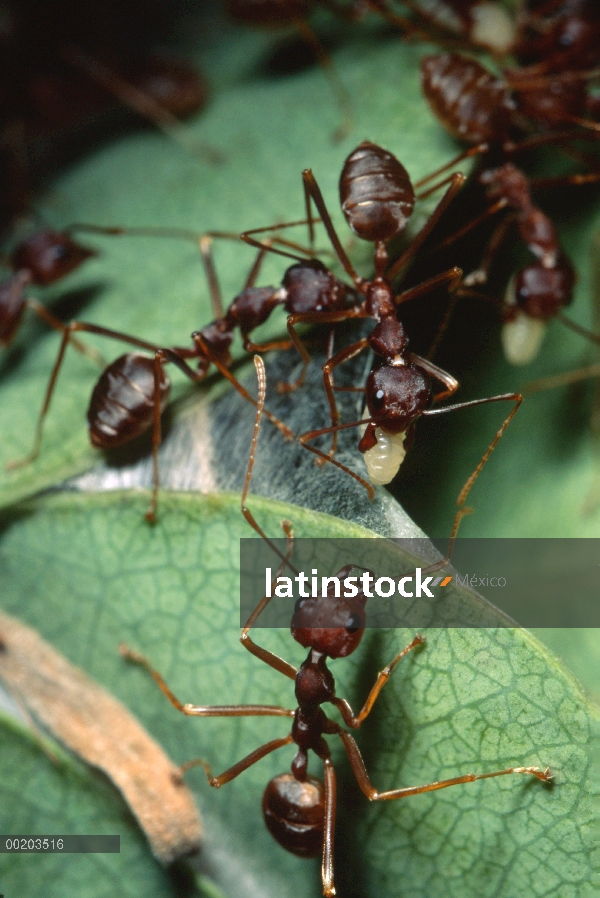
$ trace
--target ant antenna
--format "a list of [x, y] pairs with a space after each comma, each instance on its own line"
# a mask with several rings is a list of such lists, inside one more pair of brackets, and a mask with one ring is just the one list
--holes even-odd
[[[244, 517], [250, 525], [289, 568], [297, 575], [299, 571], [289, 562], [289, 551], [284, 555], [260, 527], [246, 503], [252, 477], [262, 417], [265, 403], [266, 389], [266, 375], [264, 362], [261, 356], [257, 354], [253, 358], [256, 371], [258, 387], [258, 392], [256, 404], [256, 414], [250, 451], [244, 486], [241, 499], [241, 510]], [[291, 538], [291, 527], [287, 521], [282, 524], [289, 542]]]

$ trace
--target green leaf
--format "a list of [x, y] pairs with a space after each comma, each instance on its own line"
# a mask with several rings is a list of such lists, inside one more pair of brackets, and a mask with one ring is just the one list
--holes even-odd
[[190, 898], [217, 898], [209, 889], [194, 888], [190, 876], [177, 870], [165, 871], [151, 855], [144, 838], [135, 821], [115, 790], [103, 776], [80, 763], [52, 744], [47, 745], [58, 759], [54, 762], [42, 752], [40, 742], [4, 715], [0, 715], [1, 746], [0, 751], [0, 828], [3, 834], [44, 836], [82, 834], [120, 835], [120, 854], [5, 853], [0, 855], [0, 883], [5, 893], [31, 896], [44, 895], [54, 898], [68, 894], [98, 898], [108, 898], [116, 893], [123, 896], [150, 894], [159, 898], [173, 898], [182, 893], [187, 879]]
[[[304, 168], [312, 167], [345, 243], [351, 238], [339, 208], [337, 182], [344, 158], [365, 137], [388, 148], [404, 161], [414, 181], [445, 163], [453, 152], [452, 143], [425, 109], [420, 94], [418, 62], [422, 49], [382, 37], [380, 29], [357, 31], [335, 58], [339, 73], [352, 97], [355, 118], [353, 132], [339, 145], [331, 141], [338, 113], [327, 83], [318, 66], [293, 77], [276, 78], [264, 72], [272, 38], [209, 18], [196, 26], [201, 34], [190, 49], [214, 85], [211, 105], [188, 126], [191, 135], [224, 148], [226, 163], [214, 166], [200, 162], [158, 132], [136, 134], [105, 147], [57, 181], [38, 207], [42, 219], [59, 228], [79, 222], [107, 225], [178, 227], [201, 233], [208, 230], [239, 231], [302, 218], [305, 213], [300, 174]], [[112, 238], [81, 234], [81, 241], [98, 249], [101, 255], [43, 294], [48, 302], [61, 301], [62, 312], [166, 346], [188, 345], [189, 335], [214, 317], [197, 247], [188, 241], [133, 237]], [[0, 505], [4, 506], [80, 472], [103, 457], [89, 446], [84, 416], [98, 371], [90, 360], [68, 352], [44, 431], [43, 450], [35, 463], [7, 474], [5, 463], [26, 456], [32, 446], [35, 424], [59, 342], [58, 337], [30, 319], [5, 357], [0, 376], [2, 399], [0, 406]], [[256, 254], [252, 248], [220, 241], [215, 256], [226, 304], [241, 290]], [[267, 258], [259, 282], [279, 284], [287, 264], [282, 258]], [[86, 336], [110, 360], [128, 349], [124, 345]], [[372, 247], [354, 241], [353, 256], [368, 274]], [[264, 331], [265, 336], [285, 330], [284, 313], [277, 313]], [[306, 242], [305, 228], [289, 235]]]
[[[552, 787], [519, 775], [460, 786], [434, 793], [371, 806], [358, 789], [338, 746], [331, 740], [339, 775], [336, 869], [340, 894], [368, 896], [508, 898], [534, 894], [576, 898], [589, 878], [589, 800], [591, 708], [571, 676], [525, 631], [494, 629], [430, 630], [425, 648], [402, 661], [357, 737], [373, 782], [380, 790], [516, 765], [549, 765], [556, 776]], [[126, 664], [116, 651], [123, 640], [148, 655], [181, 700], [202, 703], [259, 703], [295, 706], [292, 683], [244, 651], [238, 640], [238, 538], [250, 532], [239, 512], [239, 497], [165, 496], [160, 525], [150, 529], [142, 519], [144, 503], [125, 493], [99, 496], [64, 495], [37, 502], [7, 525], [0, 546], [0, 593], [5, 610], [36, 626], [44, 637], [128, 705], [178, 763], [202, 755], [218, 773], [264, 742], [285, 734], [288, 724], [274, 719], [187, 719], [171, 707], [144, 671]], [[313, 896], [319, 892], [318, 864], [289, 856], [273, 842], [260, 821], [260, 797], [268, 779], [288, 767], [293, 752], [288, 748], [263, 760], [221, 790], [210, 789], [201, 770], [188, 773], [207, 827], [203, 865], [231, 898], [254, 893], [265, 896]], [[358, 709], [377, 673], [415, 633], [399, 630], [369, 632], [356, 655], [332, 664], [340, 692]], [[315, 513], [251, 497], [252, 510], [270, 535], [279, 535], [281, 518], [291, 518], [297, 535], [358, 536], [367, 532]], [[284, 630], [257, 631], [256, 641], [298, 665], [305, 653]], [[482, 614], [477, 597], [464, 593], [464, 620]], [[40, 752], [35, 768], [42, 782], [51, 762]]]

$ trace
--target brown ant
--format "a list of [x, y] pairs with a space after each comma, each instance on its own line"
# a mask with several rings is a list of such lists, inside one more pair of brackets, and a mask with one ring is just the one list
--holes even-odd
[[[387, 243], [405, 229], [413, 209], [416, 197], [407, 172], [398, 160], [387, 151], [369, 142], [363, 142], [345, 161], [340, 178], [340, 197], [343, 212], [349, 225], [358, 236], [375, 244], [374, 256], [375, 274], [371, 280], [359, 277], [342, 246], [315, 178], [309, 169], [302, 173], [308, 211], [313, 200], [337, 257], [364, 299], [362, 303], [338, 312], [309, 312], [288, 317], [288, 330], [306, 363], [310, 358], [294, 331], [298, 322], [335, 324], [352, 319], [371, 318], [377, 322], [370, 335], [337, 352], [323, 366], [323, 381], [330, 408], [332, 426], [309, 431], [299, 437], [300, 442], [322, 460], [332, 462], [361, 483], [373, 498], [373, 488], [368, 482], [334, 458], [338, 430], [367, 425], [359, 446], [373, 484], [387, 484], [395, 477], [413, 437], [416, 420], [423, 415], [434, 415], [495, 401], [510, 401], [515, 404], [458, 496], [454, 534], [465, 511], [462, 507], [473, 484], [520, 405], [522, 398], [518, 393], [503, 394], [435, 409], [429, 407], [453, 395], [459, 387], [458, 381], [447, 372], [425, 359], [409, 351], [407, 335], [396, 317], [397, 307], [405, 301], [424, 295], [447, 283], [453, 288], [461, 282], [462, 270], [453, 268], [397, 295], [391, 284], [395, 274], [404, 270], [465, 180], [461, 174], [451, 175], [448, 189], [425, 226], [396, 262], [389, 267]], [[337, 367], [369, 347], [382, 361], [369, 376], [364, 392], [369, 416], [359, 421], [340, 424], [332, 372]], [[328, 454], [310, 444], [310, 440], [332, 433], [332, 445]], [[251, 236], [252, 231], [241, 236], [251, 244], [263, 246]], [[431, 378], [442, 384], [443, 389], [434, 394]], [[437, 185], [420, 195], [425, 196], [441, 185]]]
[[[215, 237], [239, 239], [237, 235], [215, 232], [200, 237], [172, 229], [134, 229], [73, 226], [85, 230], [113, 234], [160, 234], [164, 236], [191, 237], [200, 244], [214, 308], [218, 317], [211, 323], [192, 334], [193, 347], [166, 348], [125, 333], [86, 322], [74, 321], [67, 325], [57, 324], [63, 335], [57, 357], [50, 376], [37, 424], [33, 448], [27, 456], [7, 465], [10, 470], [30, 463], [39, 455], [44, 424], [67, 348], [75, 333], [84, 332], [115, 339], [150, 353], [128, 352], [106, 367], [93, 389], [87, 415], [91, 443], [94, 447], [105, 450], [117, 448], [133, 440], [152, 428], [153, 487], [151, 502], [145, 519], [155, 522], [159, 484], [158, 451], [161, 440], [161, 416], [169, 401], [170, 381], [164, 369], [169, 362], [179, 368], [192, 382], [197, 383], [205, 378], [212, 363], [248, 402], [257, 403], [228, 369], [232, 363], [229, 348], [233, 339], [235, 327], [239, 326], [247, 346], [254, 346], [247, 339], [248, 331], [262, 323], [275, 305], [285, 301], [282, 294], [272, 288], [260, 289], [253, 286], [265, 250], [261, 249], [246, 281], [245, 289], [232, 303], [226, 317], [222, 316], [221, 297], [210, 250], [211, 240]], [[267, 417], [288, 440], [294, 437], [292, 431], [270, 412], [264, 411]], [[317, 279], [321, 273], [315, 260], [310, 271]], [[279, 342], [263, 345], [260, 349], [279, 347]], [[272, 241], [294, 246], [280, 237]], [[197, 363], [196, 371], [188, 365], [189, 360]]]
[[[473, 144], [472, 150], [484, 152], [484, 161], [477, 178], [492, 203], [485, 212], [442, 243], [447, 246], [470, 231], [485, 218], [503, 209], [511, 210], [494, 232], [478, 269], [465, 278], [456, 295], [473, 295], [471, 287], [485, 283], [492, 263], [511, 225], [516, 223], [521, 239], [536, 260], [520, 270], [511, 282], [503, 308], [503, 346], [508, 360], [514, 364], [527, 364], [537, 354], [547, 321], [556, 316], [567, 326], [593, 342], [598, 342], [598, 337], [564, 316], [561, 310], [572, 302], [575, 272], [560, 244], [558, 235], [550, 218], [532, 200], [531, 189], [569, 183], [585, 183], [599, 180], [599, 172], [546, 179], [531, 179], [511, 161], [498, 162], [498, 144], [502, 158], [543, 143], [558, 142], [565, 138], [565, 133], [552, 131], [517, 142], [510, 140], [515, 110], [507, 85], [473, 60], [450, 54], [425, 58], [422, 62], [423, 88], [435, 114], [451, 133]], [[579, 118], [565, 113], [565, 117], [578, 124], [583, 123]], [[545, 108], [550, 121], [550, 104]], [[566, 103], [567, 95], [560, 98]], [[569, 132], [578, 136], [582, 132]]]
[[[291, 623], [291, 636], [309, 652], [299, 669], [255, 643], [250, 636], [251, 629], [271, 599], [266, 596], [261, 599], [242, 630], [241, 643], [252, 654], [295, 683], [296, 709], [264, 705], [200, 706], [182, 703], [144, 656], [124, 645], [119, 648], [123, 657], [145, 668], [174, 707], [187, 716], [212, 717], [270, 716], [294, 718], [289, 735], [269, 741], [216, 777], [204, 759], [189, 761], [180, 768], [181, 774], [195, 766], [202, 766], [211, 787], [219, 788], [277, 749], [295, 743], [296, 751], [289, 773], [280, 774], [269, 781], [263, 794], [262, 809], [267, 828], [282, 847], [299, 857], [308, 858], [320, 855], [323, 895], [330, 898], [336, 894], [334, 878], [334, 848], [336, 805], [336, 776], [326, 736], [338, 736], [341, 740], [359, 787], [370, 801], [389, 801], [483, 779], [512, 774], [525, 774], [547, 783], [552, 779], [549, 768], [515, 767], [479, 774], [470, 773], [423, 785], [379, 792], [371, 782], [357, 743], [351, 733], [326, 715], [321, 705], [332, 704], [339, 712], [347, 728], [358, 729], [370, 713], [380, 693], [397, 665], [412, 651], [425, 644], [424, 636], [416, 635], [378, 675], [358, 715], [346, 700], [336, 695], [334, 677], [327, 665], [327, 660], [348, 657], [359, 647], [366, 625], [366, 596], [360, 588], [354, 598], [342, 597], [342, 590], [329, 582], [326, 595], [300, 599], [296, 604]], [[255, 357], [259, 381], [259, 395], [255, 428], [242, 502], [246, 517], [252, 516], [245, 507], [265, 393], [265, 377], [262, 359]], [[308, 773], [309, 752], [314, 752], [324, 763], [324, 782]], [[283, 528], [288, 538], [288, 548], [273, 582], [274, 587], [291, 555], [293, 538], [290, 522], [283, 522]], [[334, 576], [341, 583], [356, 566], [349, 564]]]
[[[31, 235], [18, 244], [8, 258], [8, 263], [15, 273], [0, 283], [0, 347], [7, 347], [13, 339], [21, 324], [25, 310], [29, 309], [56, 331], [64, 333], [66, 326], [38, 301], [25, 293], [31, 284], [43, 287], [57, 282], [68, 275], [96, 253], [74, 241], [68, 233], [49, 230], [41, 230]], [[71, 343], [81, 352], [103, 363], [98, 353], [72, 336]]]

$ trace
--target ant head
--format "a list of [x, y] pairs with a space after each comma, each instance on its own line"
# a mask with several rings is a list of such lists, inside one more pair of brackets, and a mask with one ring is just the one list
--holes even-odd
[[340, 198], [343, 212], [350, 227], [361, 238], [370, 242], [387, 242], [405, 229], [415, 204], [415, 194], [407, 171], [393, 155], [373, 143], [365, 141], [349, 155], [344, 164], [339, 182]]
[[367, 381], [365, 396], [372, 423], [389, 433], [396, 434], [407, 430], [411, 423], [423, 413], [431, 404], [433, 395], [430, 378], [424, 369], [417, 365], [404, 363], [396, 365], [383, 365], [371, 371]]
[[516, 276], [514, 286], [516, 303], [525, 313], [531, 317], [545, 321], [551, 318], [572, 301], [575, 281], [575, 272], [567, 258], [563, 254], [554, 267], [545, 267], [541, 262], [537, 261], [523, 268]]
[[333, 311], [345, 308], [347, 295], [347, 287], [332, 274], [318, 259], [307, 259], [290, 266], [285, 273], [282, 285], [287, 294], [285, 306], [287, 311], [292, 314], [302, 314], [308, 312]]
[[408, 338], [400, 321], [395, 316], [385, 318], [378, 323], [368, 338], [371, 349], [377, 354], [390, 361], [396, 357], [401, 356], [406, 352], [408, 345]]
[[46, 230], [35, 233], [17, 246], [11, 257], [11, 264], [14, 269], [24, 269], [28, 270], [34, 283], [45, 286], [63, 278], [74, 270], [87, 259], [97, 254], [95, 252], [76, 243], [68, 234]]
[[335, 575], [340, 586], [329, 582], [326, 596], [319, 595], [302, 598], [297, 601], [292, 619], [291, 632], [294, 639], [306, 648], [310, 648], [331, 658], [345, 657], [351, 654], [358, 646], [362, 638], [366, 623], [365, 603], [367, 599], [362, 590], [352, 584], [352, 589], [357, 591], [357, 596], [346, 597], [345, 593], [350, 591], [343, 583], [355, 565], [349, 565]]

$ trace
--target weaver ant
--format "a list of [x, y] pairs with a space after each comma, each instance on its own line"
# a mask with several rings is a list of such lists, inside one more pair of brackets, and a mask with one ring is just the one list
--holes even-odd
[[[380, 693], [399, 662], [411, 652], [426, 643], [423, 636], [417, 634], [378, 675], [358, 715], [346, 700], [336, 695], [334, 677], [327, 665], [327, 660], [348, 657], [359, 647], [366, 625], [366, 596], [360, 588], [354, 598], [342, 598], [342, 590], [329, 583], [326, 595], [300, 599], [296, 604], [291, 623], [291, 636], [309, 652], [299, 669], [254, 642], [249, 633], [271, 598], [266, 596], [261, 599], [243, 628], [240, 641], [249, 652], [295, 683], [296, 709], [265, 705], [200, 706], [182, 703], [144, 656], [124, 645], [119, 648], [124, 658], [141, 666], [149, 673], [172, 705], [186, 716], [215, 717], [267, 716], [294, 718], [289, 735], [269, 741], [217, 776], [213, 775], [210, 765], [203, 759], [190, 760], [180, 768], [182, 774], [195, 766], [202, 766], [211, 787], [219, 788], [277, 749], [294, 743], [296, 750], [289, 773], [280, 774], [269, 781], [263, 794], [262, 807], [267, 829], [282, 847], [299, 857], [308, 858], [320, 855], [323, 896], [336, 895], [334, 876], [334, 848], [336, 805], [336, 776], [326, 736], [338, 736], [341, 740], [359, 787], [370, 801], [389, 801], [483, 779], [512, 774], [530, 775], [543, 782], [551, 782], [550, 768], [513, 767], [482, 774], [471, 773], [428, 784], [379, 792], [371, 782], [357, 743], [351, 733], [326, 715], [321, 706], [331, 703], [339, 712], [347, 728], [358, 729], [370, 713]], [[242, 502], [246, 519], [253, 518], [245, 507], [265, 393], [264, 364], [258, 355], [255, 359], [259, 383], [259, 394], [255, 427]], [[288, 540], [288, 548], [273, 581], [274, 587], [291, 555], [293, 535], [290, 522], [283, 522], [283, 528]], [[324, 781], [308, 774], [309, 752], [314, 752], [324, 763]], [[350, 563], [334, 576], [341, 583], [356, 566]]]
[[[563, 141], [566, 136], [581, 136], [582, 132], [546, 132], [515, 143], [512, 138], [515, 109], [506, 83], [495, 77], [473, 60], [450, 54], [425, 58], [422, 62], [423, 90], [435, 114], [450, 132], [472, 144], [472, 151], [484, 153], [484, 163], [477, 177], [492, 203], [484, 212], [441, 244], [446, 246], [463, 236], [486, 218], [503, 209], [511, 210], [492, 235], [480, 266], [464, 279], [455, 295], [472, 295], [471, 287], [485, 283], [492, 263], [511, 225], [516, 222], [521, 240], [536, 259], [519, 271], [512, 280], [503, 307], [503, 345], [508, 360], [514, 364], [526, 364], [536, 356], [548, 320], [556, 316], [566, 325], [591, 341], [598, 342], [598, 337], [564, 316], [562, 309], [572, 302], [575, 273], [562, 247], [552, 221], [532, 200], [531, 189], [562, 184], [595, 182], [600, 178], [598, 171], [548, 179], [531, 179], [511, 161], [498, 162], [498, 155], [505, 157], [540, 144]], [[565, 111], [559, 115], [558, 108], [569, 107], [565, 93], [557, 104], [549, 102], [545, 109], [547, 121], [567, 119], [577, 124], [584, 124], [580, 118]], [[574, 83], [565, 83], [568, 92]]]
[[[212, 238], [239, 239], [236, 235], [219, 232], [199, 236], [174, 229], [118, 228], [103, 228], [99, 226], [81, 225], [73, 228], [111, 234], [134, 234], [185, 237], [199, 243], [207, 275], [213, 306], [218, 317], [211, 323], [192, 334], [193, 347], [164, 347], [122, 332], [87, 322], [75, 321], [58, 327], [63, 335], [57, 357], [50, 376], [38, 421], [32, 450], [26, 457], [8, 464], [10, 470], [34, 461], [41, 449], [43, 427], [67, 348], [75, 333], [84, 332], [114, 339], [150, 353], [129, 352], [119, 357], [105, 368], [93, 389], [87, 414], [90, 439], [93, 446], [104, 450], [117, 448], [135, 439], [152, 428], [153, 485], [151, 502], [145, 519], [155, 522], [159, 485], [158, 450], [161, 440], [161, 416], [169, 401], [170, 381], [164, 369], [169, 362], [179, 368], [192, 382], [197, 383], [205, 378], [212, 363], [247, 401], [255, 405], [255, 401], [229, 370], [232, 360], [229, 351], [236, 325], [240, 327], [246, 343], [250, 346], [245, 329], [250, 315], [254, 314], [254, 326], [258, 326], [280, 300], [276, 297], [260, 319], [255, 303], [276, 292], [273, 288], [261, 289], [252, 287], [265, 252], [261, 250], [247, 277], [244, 291], [233, 301], [226, 317], [222, 316], [221, 297], [210, 250]], [[267, 417], [288, 440], [294, 437], [292, 431], [270, 412], [264, 411]], [[295, 246], [279, 238], [274, 238], [274, 242]], [[197, 363], [196, 371], [187, 364], [193, 360]], [[274, 348], [279, 343], [272, 343], [259, 348]]]
[[[337, 433], [343, 429], [367, 425], [359, 444], [371, 481], [377, 484], [387, 484], [395, 477], [413, 437], [416, 421], [421, 416], [440, 414], [490, 402], [511, 401], [514, 406], [459, 494], [455, 530], [465, 511], [462, 507], [473, 484], [523, 400], [519, 393], [509, 393], [435, 409], [429, 406], [453, 395], [460, 385], [456, 379], [430, 361], [409, 351], [407, 334], [396, 317], [397, 307], [405, 301], [424, 295], [445, 284], [455, 287], [461, 282], [462, 270], [453, 268], [399, 294], [393, 291], [392, 278], [407, 266], [465, 180], [461, 174], [451, 175], [449, 187], [427, 223], [397, 261], [389, 266], [387, 243], [405, 229], [413, 209], [416, 197], [407, 172], [397, 159], [385, 150], [369, 142], [363, 142], [345, 161], [340, 178], [340, 198], [346, 221], [358, 236], [375, 244], [374, 255], [375, 276], [370, 280], [359, 277], [342, 246], [315, 178], [310, 169], [302, 172], [309, 222], [312, 222], [309, 203], [314, 202], [338, 259], [364, 301], [343, 311], [298, 313], [288, 318], [288, 332], [307, 365], [310, 357], [294, 330], [298, 322], [336, 324], [347, 320], [371, 318], [377, 322], [370, 335], [337, 352], [323, 366], [323, 381], [330, 408], [331, 426], [309, 431], [299, 436], [299, 441], [323, 462], [332, 462], [361, 483], [373, 498], [374, 492], [371, 484], [334, 458]], [[340, 424], [332, 372], [336, 367], [355, 357], [367, 348], [371, 348], [382, 361], [369, 376], [364, 391], [369, 416], [361, 420]], [[333, 435], [329, 454], [311, 445], [310, 441], [326, 434]], [[241, 238], [254, 245], [265, 247], [251, 235], [268, 228], [244, 233]], [[443, 389], [434, 394], [431, 377], [442, 384]], [[425, 196], [438, 188], [439, 184], [420, 195]], [[285, 256], [286, 251], [270, 248]]]
[[[73, 240], [69, 233], [43, 230], [33, 234], [18, 244], [8, 258], [8, 263], [15, 273], [0, 283], [0, 347], [7, 347], [13, 339], [21, 324], [25, 310], [29, 309], [56, 331], [64, 333], [66, 326], [38, 301], [25, 293], [30, 285], [47, 286], [64, 278], [96, 253]], [[101, 357], [74, 337], [70, 339], [75, 348], [101, 363]]]

